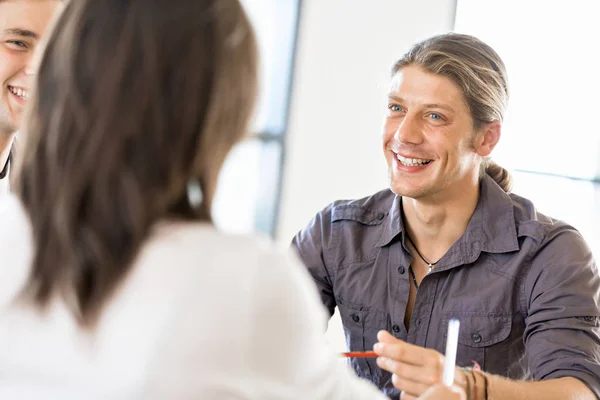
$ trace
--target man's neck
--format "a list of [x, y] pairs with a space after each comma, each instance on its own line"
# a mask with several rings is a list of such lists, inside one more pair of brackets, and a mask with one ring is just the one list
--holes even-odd
[[423, 256], [432, 262], [441, 258], [456, 241], [463, 235], [474, 212], [479, 199], [479, 184], [478, 179], [473, 179], [453, 188], [446, 190], [438, 195], [436, 200], [424, 199], [415, 199], [403, 197], [402, 202], [404, 217], [404, 226], [411, 239]]
[[7, 162], [11, 151], [12, 146], [16, 133], [17, 132], [10, 133], [6, 133], [0, 132], [0, 171], [3, 169]]

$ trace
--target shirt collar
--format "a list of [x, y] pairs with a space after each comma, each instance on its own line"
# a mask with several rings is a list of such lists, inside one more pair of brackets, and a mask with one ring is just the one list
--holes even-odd
[[402, 197], [396, 194], [391, 208], [383, 222], [383, 230], [382, 235], [376, 246], [381, 247], [388, 245], [391, 241], [403, 231], [402, 209], [401, 203]]
[[[510, 197], [487, 173], [480, 182], [480, 197], [474, 213], [471, 218], [464, 235], [459, 241], [469, 245], [460, 247], [483, 251], [491, 253], [501, 253], [519, 250], [517, 233], [514, 216], [513, 204]], [[388, 245], [404, 230], [401, 205], [401, 196], [396, 195], [389, 213], [383, 223], [383, 233], [376, 246], [381, 247]]]
[[[481, 250], [490, 253], [502, 253], [519, 250], [517, 231], [514, 214], [513, 202], [509, 194], [504, 191], [487, 173], [481, 182], [479, 204], [476, 210], [480, 212], [481, 228]], [[469, 224], [468, 231], [471, 224]]]
[[0, 179], [3, 179], [7, 177], [9, 169], [10, 169], [10, 164], [12, 155], [12, 151], [11, 151], [1, 171], [0, 172]]

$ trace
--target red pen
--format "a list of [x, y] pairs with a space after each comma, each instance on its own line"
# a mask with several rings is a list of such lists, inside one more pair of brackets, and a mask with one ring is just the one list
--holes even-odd
[[373, 351], [357, 351], [355, 352], [348, 352], [342, 353], [342, 356], [347, 357], [359, 357], [363, 358], [370, 357], [378, 357], [378, 354]]

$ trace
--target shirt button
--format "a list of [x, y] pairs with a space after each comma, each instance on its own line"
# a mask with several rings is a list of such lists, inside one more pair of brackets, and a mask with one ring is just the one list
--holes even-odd
[[398, 271], [400, 274], [404, 274], [405, 272], [405, 268], [402, 266], [401, 265], [398, 269]]
[[475, 343], [479, 343], [483, 340], [482, 339], [481, 335], [477, 333], [473, 333], [471, 336], [472, 341]]
[[400, 332], [400, 327], [396, 324], [395, 323], [392, 327], [393, 331], [396, 333]]
[[354, 314], [352, 315], [352, 319], [354, 322], [358, 322], [360, 321], [360, 317], [358, 315]]

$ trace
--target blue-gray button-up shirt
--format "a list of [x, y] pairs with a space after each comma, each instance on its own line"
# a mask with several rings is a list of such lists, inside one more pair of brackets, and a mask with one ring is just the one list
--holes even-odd
[[[600, 277], [590, 249], [578, 231], [565, 223], [539, 213], [531, 202], [514, 194], [506, 194], [487, 174], [481, 181], [479, 201], [465, 232], [420, 284], [408, 332], [403, 321], [409, 296], [410, 277], [407, 269], [414, 259], [405, 242], [401, 208], [403, 200], [388, 189], [359, 200], [334, 202], [323, 210], [294, 238], [293, 243], [317, 284], [323, 302], [332, 315], [337, 305], [343, 322], [348, 349], [354, 351], [371, 350], [379, 330], [385, 330], [410, 343], [444, 352], [448, 319], [457, 318], [461, 323], [457, 360], [458, 366], [472, 366], [475, 360], [485, 371], [516, 379], [542, 380], [563, 377], [578, 377], [600, 397]], [[378, 368], [374, 359], [351, 359], [357, 375], [372, 381], [394, 400], [400, 393], [392, 386], [390, 374]]]

